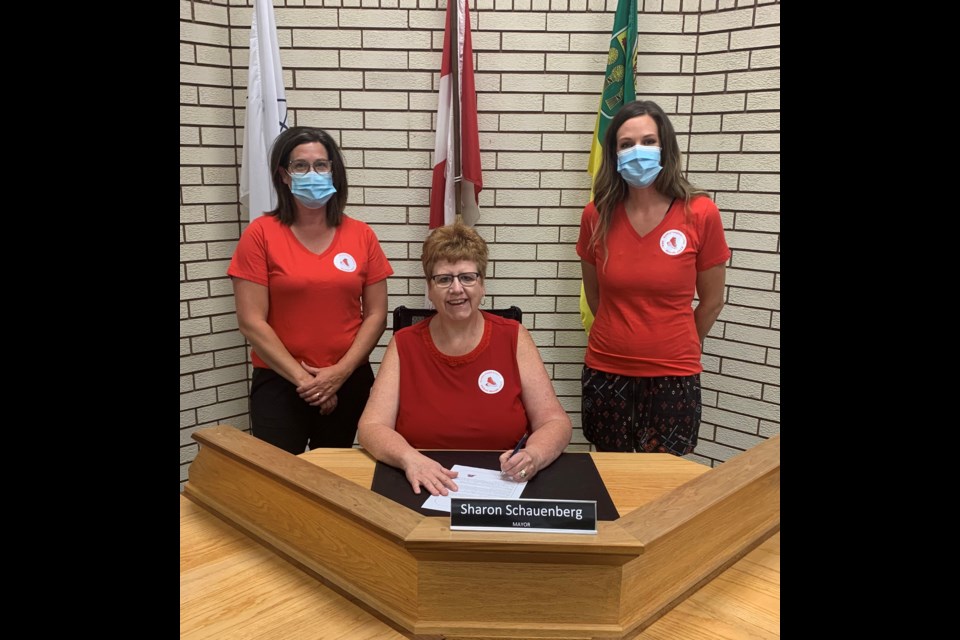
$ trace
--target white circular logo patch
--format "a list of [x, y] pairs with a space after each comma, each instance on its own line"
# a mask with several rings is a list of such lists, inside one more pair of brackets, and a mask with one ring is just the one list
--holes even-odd
[[498, 393], [504, 387], [504, 378], [497, 370], [485, 370], [480, 376], [478, 380], [479, 387], [484, 393], [491, 394]]
[[683, 252], [687, 245], [687, 240], [684, 234], [678, 230], [668, 230], [660, 237], [660, 246], [663, 252], [669, 255], [674, 256]]
[[334, 258], [334, 266], [338, 269], [344, 272], [352, 272], [356, 270], [357, 266], [355, 259], [348, 253], [339, 253]]

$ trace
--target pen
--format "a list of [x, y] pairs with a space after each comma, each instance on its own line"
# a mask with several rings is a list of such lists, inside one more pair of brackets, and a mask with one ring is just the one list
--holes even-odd
[[508, 459], [512, 457], [519, 452], [519, 451], [523, 446], [528, 438], [529, 432], [526, 432], [516, 445], [508, 458]]

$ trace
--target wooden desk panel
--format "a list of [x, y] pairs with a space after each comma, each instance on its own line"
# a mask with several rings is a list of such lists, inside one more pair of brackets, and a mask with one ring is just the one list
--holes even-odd
[[638, 640], [666, 640], [771, 639], [780, 637], [780, 532], [768, 540], [673, 609], [638, 636]]
[[300, 638], [334, 639], [341, 638], [404, 640], [404, 636], [309, 575], [181, 495], [180, 500], [181, 563], [180, 584], [180, 638], [212, 640], [251, 638], [285, 640]]
[[[264, 638], [268, 639], [313, 638], [402, 638], [406, 636], [181, 495], [181, 638]], [[638, 639], [692, 639], [779, 638], [780, 537], [779, 532], [638, 635]], [[594, 454], [596, 463], [621, 516], [708, 470], [697, 463], [676, 464], [678, 459], [664, 454]], [[317, 450], [301, 457], [366, 488], [370, 486], [375, 462], [359, 450]], [[671, 466], [670, 478], [663, 477], [663, 466]]]

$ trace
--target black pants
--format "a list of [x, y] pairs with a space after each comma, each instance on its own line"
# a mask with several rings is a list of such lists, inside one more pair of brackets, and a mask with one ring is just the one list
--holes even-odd
[[582, 376], [582, 426], [584, 435], [600, 451], [625, 452], [662, 452], [681, 456], [692, 452], [696, 446], [702, 411], [700, 378], [699, 374], [688, 376], [633, 377], [603, 372], [584, 366]]
[[294, 385], [272, 370], [260, 368], [254, 370], [251, 387], [250, 408], [253, 435], [293, 454], [303, 453], [306, 448], [349, 448], [354, 444], [359, 419], [365, 407], [374, 378], [371, 366], [366, 364], [358, 367], [337, 392], [338, 405], [333, 412], [325, 416], [320, 414], [319, 408], [308, 405], [297, 393]]

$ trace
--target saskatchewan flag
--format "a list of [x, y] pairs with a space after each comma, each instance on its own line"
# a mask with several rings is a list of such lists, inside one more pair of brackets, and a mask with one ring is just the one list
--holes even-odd
[[[636, 99], [635, 82], [638, 37], [637, 32], [637, 0], [619, 0], [611, 34], [606, 70], [587, 169], [593, 179], [597, 175], [602, 159], [602, 142], [610, 122], [623, 105]], [[583, 286], [581, 286], [580, 307], [582, 322], [587, 334], [594, 320], [586, 301]]]

